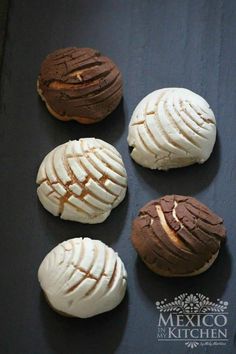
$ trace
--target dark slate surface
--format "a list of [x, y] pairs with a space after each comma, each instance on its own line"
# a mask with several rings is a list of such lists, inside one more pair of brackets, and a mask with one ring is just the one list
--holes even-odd
[[[123, 354], [186, 353], [191, 351], [181, 343], [158, 343], [156, 339], [157, 312], [154, 301], [164, 298], [170, 299], [184, 292], [202, 292], [214, 301], [219, 297], [229, 302], [229, 343], [224, 347], [195, 348], [194, 353], [235, 353], [234, 339], [236, 328], [235, 316], [236, 306], [235, 296], [236, 250], [235, 230], [236, 180], [236, 122], [235, 115], [236, 89], [236, 25], [236, 1], [187, 0], [77, 1], [31, 1], [13, 0], [10, 7], [1, 88], [1, 193], [0, 206], [1, 214], [0, 263], [1, 281], [0, 302], [1, 306], [0, 353], [46, 354], [50, 353], [75, 354]], [[44, 155], [57, 145], [69, 140], [88, 136], [95, 136], [114, 144], [123, 155], [129, 178], [129, 191], [125, 200], [103, 224], [91, 226], [62, 221], [46, 212], [37, 201], [35, 179], [37, 169]], [[224, 217], [228, 230], [228, 240], [213, 267], [203, 275], [188, 279], [164, 279], [153, 274], [138, 260], [130, 242], [131, 221], [141, 206], [149, 200], [168, 193], [189, 194], [198, 198]], [[143, 96], [155, 89], [169, 86], [183, 86], [203, 95], [210, 103], [216, 115], [218, 123], [218, 138], [212, 157], [204, 165], [175, 170], [164, 173], [141, 168], [131, 161], [126, 140], [129, 118], [135, 106]], [[37, 280], [37, 269], [42, 259], [50, 249], [63, 240], [79, 235], [86, 235], [100, 239], [118, 250], [127, 267], [129, 278], [128, 293], [122, 304], [112, 312], [87, 320], [63, 318], [53, 312], [43, 299]], [[124, 79], [124, 100], [117, 110], [106, 120], [94, 126], [82, 126], [73, 122], [63, 123], [51, 117], [38, 97], [36, 91], [36, 80], [40, 64], [47, 53], [63, 46], [88, 46], [97, 48], [114, 60], [121, 69]]]
[[1, 0], [0, 3], [0, 70], [3, 56], [5, 40], [6, 30], [6, 25], [8, 9], [8, 0]]

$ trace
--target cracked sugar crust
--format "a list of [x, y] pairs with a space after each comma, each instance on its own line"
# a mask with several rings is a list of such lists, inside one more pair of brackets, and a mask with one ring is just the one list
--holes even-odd
[[226, 231], [223, 223], [223, 219], [219, 217], [208, 208], [194, 198], [176, 195], [170, 195], [152, 201], [147, 204], [140, 210], [139, 215], [133, 222], [132, 237], [132, 242], [136, 250], [147, 266], [153, 271], [161, 275], [168, 276], [187, 276], [196, 275], [208, 269], [217, 257], [221, 243], [226, 238]]
[[131, 156], [138, 164], [152, 169], [167, 170], [171, 168], [184, 167], [196, 163], [204, 163], [209, 157], [214, 147], [216, 136], [216, 123], [214, 115], [207, 102], [200, 96], [189, 90], [182, 88], [165, 88], [153, 92], [148, 95], [139, 103], [134, 111], [129, 125], [128, 144], [132, 149]]
[[37, 87], [38, 93], [45, 102], [49, 112], [57, 118], [61, 120], [67, 121], [72, 119], [84, 124], [93, 124], [103, 119], [113, 111], [118, 105], [122, 97], [122, 79], [121, 74], [117, 66], [107, 57], [103, 56], [96, 50], [89, 48], [79, 48], [71, 47], [57, 50], [46, 57], [41, 66], [40, 74], [38, 78]]
[[83, 138], [83, 139], [71, 141], [57, 147], [48, 154], [43, 160], [39, 169], [36, 182], [39, 186], [37, 192], [39, 199], [44, 207], [55, 216], [59, 216], [63, 219], [93, 224], [103, 222], [109, 215], [112, 209], [116, 207], [125, 197], [127, 186], [127, 174], [121, 157], [117, 150], [111, 145], [101, 140], [93, 138]]
[[39, 282], [51, 307], [60, 313], [71, 316], [84, 318], [93, 316], [110, 310], [117, 306], [122, 300], [125, 294], [127, 282], [127, 274], [123, 263], [117, 253], [111, 248], [107, 246], [101, 241], [88, 238], [75, 238], [64, 242], [55, 247], [44, 259], [39, 267], [38, 276]]

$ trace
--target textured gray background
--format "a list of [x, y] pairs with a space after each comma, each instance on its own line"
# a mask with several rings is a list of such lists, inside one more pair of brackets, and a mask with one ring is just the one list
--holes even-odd
[[[77, 354], [123, 354], [186, 353], [190, 351], [180, 343], [158, 343], [156, 339], [157, 313], [154, 302], [165, 297], [170, 300], [183, 292], [202, 292], [214, 301], [219, 297], [229, 302], [229, 342], [226, 347], [196, 348], [193, 353], [235, 353], [234, 339], [236, 328], [235, 316], [236, 308], [235, 291], [236, 260], [235, 219], [236, 191], [235, 185], [236, 173], [236, 119], [235, 114], [236, 86], [236, 1], [209, 0], [103, 1], [47, 1], [13, 0], [10, 7], [1, 85], [1, 121], [0, 154], [2, 163], [0, 184], [1, 188], [0, 208], [1, 212], [0, 262], [1, 282], [0, 300], [1, 308], [0, 353], [46, 354], [50, 353]], [[125, 200], [103, 224], [91, 226], [62, 221], [46, 212], [37, 201], [35, 179], [37, 169], [44, 155], [57, 145], [69, 140], [88, 136], [95, 136], [114, 144], [123, 155], [129, 178], [129, 191]], [[228, 240], [213, 267], [203, 275], [188, 279], [164, 279], [153, 274], [138, 260], [130, 242], [131, 221], [141, 206], [152, 198], [158, 197], [168, 193], [189, 194], [198, 198], [224, 217], [228, 232]], [[152, 171], [139, 167], [131, 161], [126, 140], [129, 118], [135, 106], [143, 96], [155, 89], [182, 85], [204, 96], [213, 108], [218, 121], [218, 138], [212, 157], [203, 165], [165, 172]], [[122, 304], [112, 312], [87, 320], [63, 318], [53, 312], [43, 299], [37, 280], [37, 269], [42, 259], [51, 248], [67, 238], [84, 235], [100, 239], [118, 250], [127, 267], [129, 278], [128, 293]], [[51, 117], [38, 97], [36, 91], [36, 80], [40, 64], [47, 53], [63, 46], [84, 46], [95, 47], [113, 59], [121, 69], [124, 79], [124, 99], [118, 109], [106, 120], [94, 126], [84, 126], [74, 123], [63, 123]]]

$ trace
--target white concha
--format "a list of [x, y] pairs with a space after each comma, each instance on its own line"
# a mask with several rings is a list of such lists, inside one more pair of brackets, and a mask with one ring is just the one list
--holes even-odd
[[137, 106], [132, 115], [129, 127], [128, 144], [133, 148], [131, 154], [132, 158], [140, 165], [153, 169], [167, 170], [171, 168], [184, 167], [196, 163], [202, 164], [208, 159], [214, 147], [216, 136], [216, 123], [213, 111], [210, 108], [208, 103], [202, 97], [187, 89], [181, 88], [165, 88], [153, 92], [146, 96]]
[[117, 253], [111, 248], [107, 246], [101, 241], [88, 238], [74, 238], [57, 245], [44, 259], [41, 264], [38, 271], [38, 277], [41, 287], [45, 294], [47, 299], [52, 307], [61, 314], [84, 318], [91, 317], [96, 315], [113, 309], [121, 302], [125, 294], [127, 283], [127, 274], [123, 263]]
[[93, 138], [83, 138], [83, 139], [71, 141], [57, 147], [48, 154], [44, 159], [39, 169], [36, 182], [39, 184], [37, 191], [38, 196], [43, 206], [55, 216], [59, 215], [63, 219], [93, 224], [103, 222], [109, 215], [112, 209], [116, 207], [125, 197], [127, 186], [127, 174], [120, 154], [113, 146], [101, 140]]

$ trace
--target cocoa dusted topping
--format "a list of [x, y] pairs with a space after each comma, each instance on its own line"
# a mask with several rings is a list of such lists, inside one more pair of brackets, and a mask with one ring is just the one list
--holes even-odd
[[46, 104], [49, 111], [59, 119], [66, 121], [73, 119], [85, 124], [90, 124], [101, 120], [111, 113], [118, 105], [122, 96], [122, 80], [120, 71], [114, 63], [108, 58], [103, 56], [96, 50], [89, 48], [72, 48], [59, 49], [48, 55], [41, 65], [41, 70], [38, 79], [38, 92]]
[[151, 201], [141, 209], [138, 216], [133, 222], [132, 237], [132, 242], [136, 250], [145, 263], [150, 269], [159, 274], [169, 276], [185, 276], [198, 274], [207, 269], [213, 263], [218, 253], [221, 242], [226, 236], [226, 231], [223, 223], [223, 219], [216, 215], [208, 208], [194, 198], [176, 195], [169, 195], [156, 200]]

